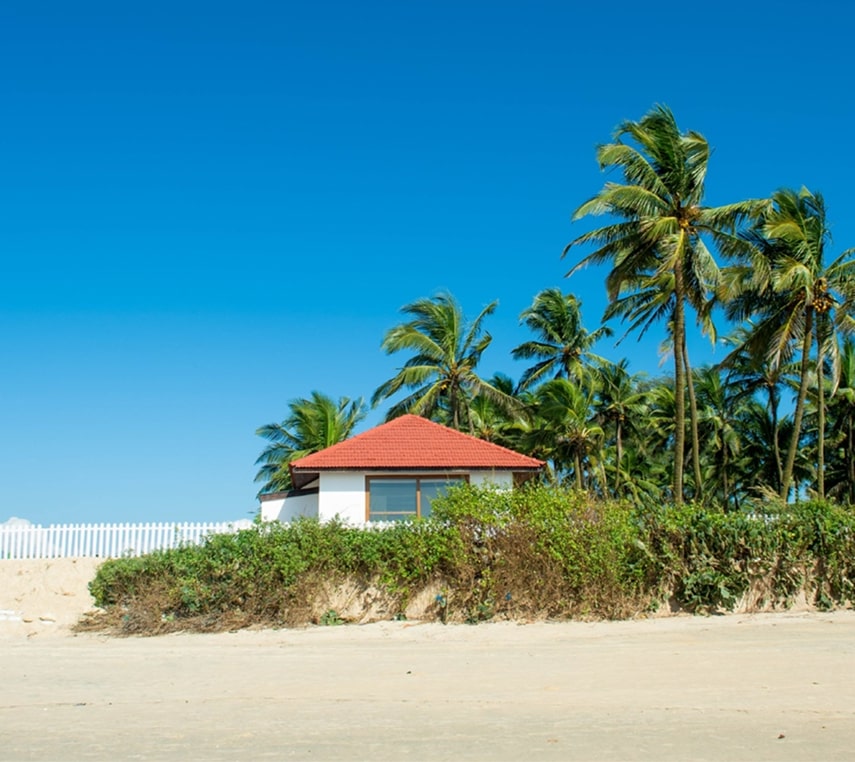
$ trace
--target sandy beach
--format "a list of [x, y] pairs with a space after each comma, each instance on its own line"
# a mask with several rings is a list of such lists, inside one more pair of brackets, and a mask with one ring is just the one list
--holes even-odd
[[95, 561], [0, 562], [0, 760], [240, 760], [244, 759], [591, 760], [841, 760], [851, 758], [855, 734], [855, 612], [801, 612], [700, 618], [684, 616], [628, 622], [444, 625], [412, 622], [128, 639], [72, 634], [67, 627], [92, 604], [85, 586], [97, 565]]

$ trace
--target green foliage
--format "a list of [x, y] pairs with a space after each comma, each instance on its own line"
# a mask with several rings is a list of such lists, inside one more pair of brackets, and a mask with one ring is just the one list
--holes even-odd
[[526, 389], [548, 378], [565, 378], [581, 382], [586, 372], [584, 361], [591, 359], [603, 361], [589, 350], [602, 338], [613, 335], [611, 329], [605, 325], [590, 333], [582, 326], [581, 303], [574, 294], [564, 295], [558, 288], [549, 288], [536, 295], [531, 306], [520, 315], [520, 319], [535, 335], [537, 339], [524, 342], [512, 351], [514, 359], [534, 359], [538, 361], [524, 372], [519, 382], [519, 389]]
[[475, 623], [496, 618], [617, 618], [644, 614], [668, 599], [681, 608], [700, 613], [786, 606], [804, 589], [819, 607], [855, 604], [855, 516], [850, 509], [819, 501], [780, 507], [763, 514], [716, 510], [697, 505], [636, 507], [625, 503], [595, 500], [581, 492], [534, 485], [511, 492], [460, 485], [434, 502], [432, 519], [380, 529], [358, 529], [336, 522], [298, 521], [290, 525], [260, 524], [232, 535], [215, 535], [203, 544], [105, 562], [89, 587], [98, 605], [107, 609], [101, 622], [126, 633], [152, 634], [180, 629], [218, 630], [255, 625], [340, 624], [353, 617], [323, 595], [345, 581], [383, 592], [389, 617], [403, 617], [415, 594], [426, 593], [434, 603], [426, 610], [440, 620]]
[[699, 496], [703, 481], [700, 468], [696, 410], [692, 398], [692, 376], [686, 348], [686, 310], [693, 309], [704, 332], [715, 336], [711, 318], [711, 296], [717, 292], [720, 274], [712, 251], [717, 247], [737, 253], [741, 239], [734, 234], [746, 219], [756, 217], [767, 205], [766, 200], [745, 201], [718, 207], [705, 206], [705, 185], [711, 148], [701, 133], [681, 131], [671, 110], [658, 104], [637, 122], [625, 121], [615, 130], [613, 143], [599, 145], [596, 156], [602, 169], [617, 170], [624, 177], [607, 182], [600, 191], [577, 209], [573, 218], [607, 214], [611, 219], [606, 226], [583, 233], [568, 244], [564, 254], [580, 246], [594, 246], [594, 250], [582, 259], [568, 275], [589, 264], [610, 264], [612, 268], [605, 280], [609, 301], [603, 320], [618, 317], [628, 323], [628, 330], [643, 333], [655, 323], [664, 322], [674, 361], [674, 416], [672, 498], [678, 505], [683, 499], [686, 416], [686, 390], [690, 394], [689, 421], [695, 496]]
[[814, 603], [822, 608], [831, 608], [836, 605], [855, 603], [855, 518], [851, 508], [844, 508], [828, 502], [818, 500], [795, 506], [790, 512], [785, 523], [786, 529], [797, 548], [814, 562], [810, 571], [813, 577]]
[[460, 305], [450, 293], [440, 293], [429, 299], [423, 298], [404, 306], [400, 311], [412, 319], [391, 329], [385, 334], [382, 345], [387, 354], [406, 352], [412, 354], [395, 376], [376, 389], [372, 397], [372, 406], [405, 390], [408, 394], [388, 410], [386, 418], [390, 420], [405, 413], [412, 413], [443, 422], [453, 428], [474, 430], [472, 407], [477, 397], [485, 398], [498, 408], [510, 412], [518, 411], [521, 406], [516, 398], [479, 377], [476, 368], [493, 338], [484, 330], [484, 321], [497, 309], [495, 301], [485, 307], [473, 321], [467, 321]]
[[257, 429], [256, 434], [269, 442], [255, 463], [260, 466], [255, 481], [264, 483], [259, 494], [289, 490], [292, 486], [289, 464], [293, 461], [347, 439], [353, 432], [356, 425], [364, 419], [366, 412], [364, 402], [361, 398], [353, 401], [344, 396], [337, 401], [322, 393], [313, 390], [310, 397], [291, 400], [288, 405], [290, 414], [281, 422], [268, 424]]
[[259, 624], [274, 625], [302, 623], [311, 619], [310, 604], [319, 583], [348, 577], [379, 582], [391, 596], [405, 603], [412, 588], [423, 586], [446, 569], [455, 553], [454, 530], [437, 523], [395, 526], [385, 530], [360, 530], [334, 521], [324, 524], [311, 520], [300, 520], [289, 525], [263, 524], [236, 533], [211, 536], [203, 545], [160, 551], [138, 558], [122, 558], [104, 562], [89, 587], [97, 605], [121, 617], [121, 628], [128, 632], [161, 632], [191, 626], [196, 629], [221, 629]]
[[822, 500], [790, 506], [782, 505], [765, 513], [721, 512], [690, 505], [679, 508], [668, 507], [639, 512], [651, 555], [655, 559], [664, 589], [670, 589], [681, 606], [691, 611], [709, 613], [721, 610], [729, 611], [751, 594], [755, 596], [754, 605], [787, 606], [800, 590], [813, 591], [816, 605], [823, 607], [853, 603], [855, 513], [850, 510]]
[[334, 609], [330, 609], [323, 614], [319, 619], [318, 624], [324, 626], [337, 626], [345, 623], [345, 619], [344, 621]]
[[597, 501], [580, 492], [536, 484], [510, 492], [461, 485], [433, 504], [434, 515], [459, 527], [466, 565], [458, 567], [462, 585], [454, 599], [466, 608], [465, 619], [479, 620], [499, 613], [510, 616], [587, 616], [616, 617], [628, 615], [646, 597], [643, 587], [645, 556], [638, 549], [632, 510], [622, 503]]

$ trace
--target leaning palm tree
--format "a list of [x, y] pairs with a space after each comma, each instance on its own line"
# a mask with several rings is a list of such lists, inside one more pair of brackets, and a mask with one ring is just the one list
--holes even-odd
[[473, 433], [475, 427], [469, 410], [473, 401], [479, 394], [508, 412], [519, 410], [522, 404], [511, 395], [480, 378], [476, 371], [482, 355], [493, 339], [483, 328], [485, 318], [493, 313], [497, 305], [495, 301], [486, 306], [471, 324], [467, 321], [459, 304], [450, 294], [441, 293], [432, 298], [423, 298], [403, 307], [401, 311], [412, 319], [389, 330], [384, 337], [382, 345], [387, 354], [402, 352], [414, 353], [392, 378], [380, 385], [371, 397], [373, 406], [403, 390], [410, 390], [409, 394], [390, 408], [385, 417], [390, 420], [407, 412], [438, 420], [458, 430], [465, 428]]
[[564, 249], [565, 256], [574, 247], [593, 243], [597, 248], [567, 274], [589, 263], [610, 263], [612, 268], [605, 281], [610, 302], [624, 295], [667, 281], [673, 296], [673, 308], [665, 308], [660, 315], [668, 322], [674, 353], [675, 426], [673, 488], [674, 501], [683, 500], [683, 473], [685, 426], [685, 392], [687, 365], [684, 355], [687, 305], [701, 314], [706, 312], [708, 298], [718, 279], [718, 267], [706, 242], [735, 246], [737, 227], [765, 207], [765, 201], [747, 201], [715, 208], [704, 206], [704, 190], [710, 151], [706, 138], [695, 132], [680, 133], [671, 110], [659, 105], [637, 122], [627, 121], [618, 126], [613, 143], [599, 146], [597, 156], [601, 168], [617, 168], [623, 173], [624, 183], [607, 182], [601, 191], [575, 211], [574, 220], [589, 215], [610, 214], [617, 221], [577, 237]]
[[833, 394], [839, 375], [838, 337], [855, 332], [855, 318], [851, 315], [855, 302], [855, 262], [852, 258], [853, 250], [847, 250], [829, 265], [825, 265], [825, 249], [830, 239], [823, 196], [803, 188], [798, 192], [785, 188], [773, 194], [772, 205], [746, 236], [752, 248], [742, 249], [733, 267], [726, 269], [720, 291], [729, 318], [752, 320], [752, 328], [744, 347], [750, 352], [763, 351], [769, 364], [776, 369], [800, 355], [799, 382], [794, 413], [794, 425], [782, 473], [781, 496], [786, 500], [793, 482], [793, 471], [802, 431], [802, 425], [812, 372], [816, 370], [818, 398], [818, 456], [817, 471], [818, 491], [821, 497], [824, 491], [824, 370], [829, 359]]
[[299, 398], [289, 402], [289, 415], [280, 423], [273, 423], [260, 427], [255, 433], [269, 442], [256, 461], [260, 468], [255, 478], [255, 482], [264, 482], [259, 494], [289, 490], [292, 486], [289, 466], [292, 461], [340, 442], [349, 437], [358, 423], [364, 419], [366, 410], [363, 398], [353, 401], [344, 396], [337, 401], [317, 391], [312, 391], [310, 398]]
[[558, 288], [551, 288], [542, 291], [536, 295], [531, 306], [520, 315], [520, 319], [538, 338], [520, 344], [511, 352], [514, 359], [534, 359], [538, 361], [523, 373], [518, 388], [522, 390], [530, 387], [547, 378], [577, 378], [581, 376], [583, 363], [602, 359], [591, 353], [591, 347], [602, 338], [612, 335], [611, 329], [604, 326], [589, 333], [581, 323], [581, 302], [572, 294], [563, 295]]

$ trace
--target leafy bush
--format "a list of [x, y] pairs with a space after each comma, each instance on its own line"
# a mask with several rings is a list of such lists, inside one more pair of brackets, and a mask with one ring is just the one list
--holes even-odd
[[774, 508], [767, 513], [727, 513], [688, 505], [677, 509], [670, 507], [638, 511], [651, 555], [655, 559], [663, 589], [670, 589], [679, 605], [687, 610], [705, 613], [732, 609], [752, 591], [757, 591], [756, 606], [787, 606], [801, 589], [812, 588], [817, 606], [828, 607], [853, 603], [855, 564], [855, 517], [851, 510], [826, 502], [815, 501]]
[[340, 610], [323, 603], [321, 592], [345, 584], [379, 591], [389, 616], [403, 616], [409, 603], [419, 594], [433, 602], [427, 613], [445, 621], [477, 622], [494, 618], [628, 617], [648, 612], [666, 599], [685, 610], [708, 613], [744, 607], [786, 607], [802, 589], [809, 589], [819, 607], [855, 604], [855, 518], [850, 510], [827, 502], [809, 502], [764, 514], [728, 513], [691, 505], [634, 507], [618, 502], [601, 502], [572, 491], [535, 485], [511, 492], [460, 485], [434, 502], [432, 519], [383, 528], [357, 529], [337, 522], [297, 521], [289, 525], [263, 524], [232, 534], [211, 536], [204, 544], [104, 562], [89, 587], [98, 605], [106, 610], [88, 626], [109, 626], [121, 632], [151, 634], [179, 629], [214, 630], [250, 626], [301, 625], [309, 622], [336, 623], [344, 621]]
[[510, 492], [461, 485], [434, 503], [434, 516], [459, 528], [465, 552], [458, 570], [460, 592], [468, 592], [466, 603], [471, 612], [500, 612], [515, 616], [624, 616], [636, 609], [646, 593], [642, 584], [646, 560], [636, 544], [637, 532], [631, 509], [623, 504], [598, 502], [581, 493], [537, 485]]

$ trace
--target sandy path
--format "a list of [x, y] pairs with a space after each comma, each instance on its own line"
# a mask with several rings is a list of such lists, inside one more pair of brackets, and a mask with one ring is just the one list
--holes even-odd
[[372, 625], [210, 635], [176, 635], [152, 639], [111, 639], [98, 636], [6, 637], [0, 643], [0, 760], [226, 760], [230, 759], [607, 760], [784, 760], [851, 759], [855, 738], [855, 612], [831, 614], [794, 614], [664, 619], [623, 623], [450, 626], [393, 622]]

